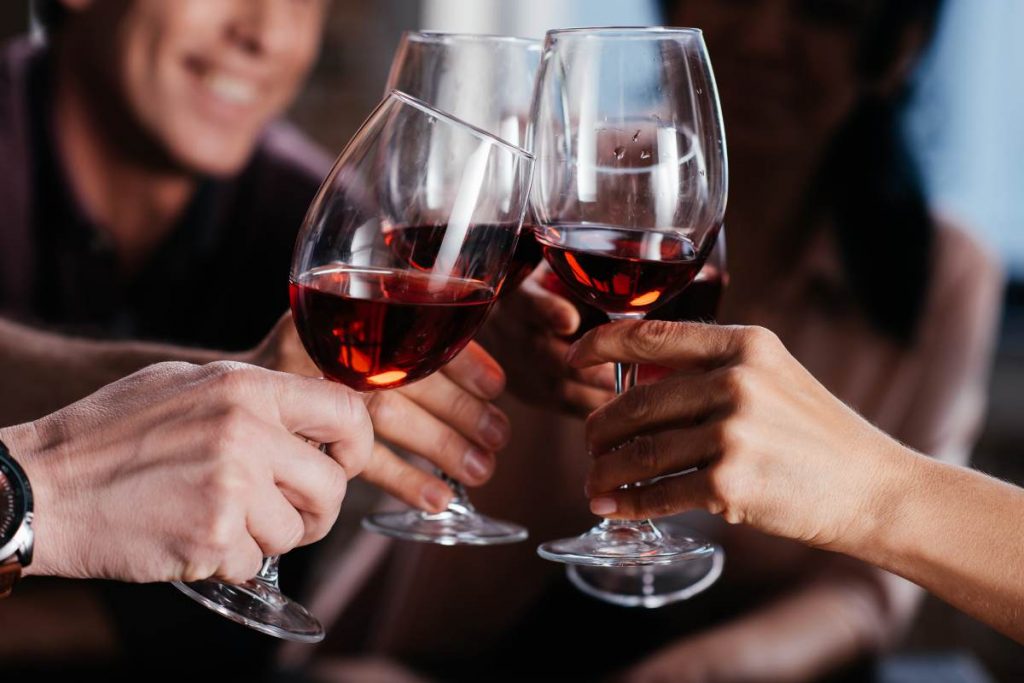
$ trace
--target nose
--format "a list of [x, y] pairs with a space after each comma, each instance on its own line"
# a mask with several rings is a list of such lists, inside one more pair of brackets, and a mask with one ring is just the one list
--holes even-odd
[[291, 0], [236, 0], [233, 11], [225, 27], [228, 39], [246, 53], [256, 56], [274, 55], [284, 50], [289, 41], [291, 33], [289, 25], [288, 5]]

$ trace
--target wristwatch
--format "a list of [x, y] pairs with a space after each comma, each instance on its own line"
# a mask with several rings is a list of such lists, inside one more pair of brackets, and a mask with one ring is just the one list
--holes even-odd
[[34, 534], [32, 529], [33, 511], [33, 499], [28, 479], [24, 471], [13, 458], [4, 443], [0, 440], [0, 599], [9, 596], [23, 569], [31, 564], [34, 541]]

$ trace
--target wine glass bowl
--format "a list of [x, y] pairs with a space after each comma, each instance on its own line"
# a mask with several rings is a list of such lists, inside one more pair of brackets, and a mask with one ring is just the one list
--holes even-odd
[[[427, 31], [406, 31], [402, 36], [390, 69], [387, 88], [405, 92], [436, 108], [452, 115], [515, 145], [522, 145], [526, 141], [535, 80], [542, 49], [542, 41], [508, 36], [446, 33]], [[514, 291], [541, 261], [540, 247], [532, 237], [532, 222], [528, 213], [522, 236], [516, 246], [502, 292]]]

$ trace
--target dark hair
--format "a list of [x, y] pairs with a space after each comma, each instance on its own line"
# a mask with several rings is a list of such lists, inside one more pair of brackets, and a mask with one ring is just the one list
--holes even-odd
[[[910, 93], [909, 84], [886, 96], [867, 96], [856, 106], [831, 143], [812, 194], [815, 210], [833, 219], [843, 270], [856, 300], [871, 323], [883, 333], [904, 344], [912, 343], [925, 305], [930, 282], [931, 249], [936, 228], [925, 196], [924, 185], [902, 128], [902, 114]], [[916, 26], [922, 27], [926, 39], [933, 34], [944, 0], [878, 0], [861, 35], [857, 69], [867, 82], [881, 78], [899, 56], [907, 31]], [[666, 17], [679, 0], [660, 0]]]

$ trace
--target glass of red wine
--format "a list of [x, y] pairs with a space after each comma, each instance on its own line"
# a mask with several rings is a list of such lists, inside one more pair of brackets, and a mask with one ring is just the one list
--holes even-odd
[[[705, 265], [723, 221], [727, 195], [727, 159], [722, 115], [707, 50], [699, 29], [605, 28], [551, 31], [547, 35], [535, 93], [531, 132], [532, 148], [537, 158], [537, 175], [530, 201], [538, 222], [537, 237], [550, 268], [573, 296], [616, 320], [641, 319], [685, 291]], [[568, 564], [613, 567], [664, 565], [705, 558], [715, 551], [709, 542], [662, 532], [653, 522], [606, 519], [583, 535], [544, 543], [537, 550], [543, 558]], [[616, 365], [616, 392], [623, 393], [636, 382], [636, 368]]]
[[[425, 31], [408, 31], [403, 34], [391, 66], [387, 88], [404, 92], [515, 145], [522, 145], [526, 138], [535, 80], [542, 49], [542, 41], [508, 36], [445, 33]], [[542, 260], [541, 250], [533, 235], [529, 213], [509, 271], [502, 288], [503, 294], [515, 290]]]
[[[409, 384], [439, 370], [464, 348], [484, 321], [508, 272], [527, 205], [534, 158], [526, 151], [397, 90], [390, 93], [341, 154], [312, 204], [297, 241], [291, 276], [291, 305], [299, 337], [325, 377], [361, 391], [387, 390]], [[527, 533], [523, 527], [486, 517], [475, 510], [459, 483], [439, 472], [457, 494], [447, 509], [436, 514], [415, 510], [377, 513], [362, 520], [365, 528], [397, 538], [450, 545], [487, 545], [525, 540]]]
[[[566, 572], [571, 583], [584, 593], [606, 602], [626, 607], [657, 608], [694, 597], [711, 587], [720, 576], [724, 565], [724, 550], [716, 544], [713, 553], [707, 557], [680, 563], [634, 567], [612, 567], [567, 565]], [[670, 321], [713, 323], [717, 321], [721, 298], [729, 282], [724, 226], [719, 233], [714, 248], [692, 284], [683, 292], [665, 305], [649, 314], [647, 318]], [[673, 370], [655, 365], [641, 365], [638, 369], [638, 384], [655, 382], [668, 376]], [[694, 533], [684, 527], [682, 518], [659, 520], [659, 527], [675, 536], [686, 536]], [[591, 321], [601, 313], [589, 307], [585, 310], [581, 307], [581, 320]]]

